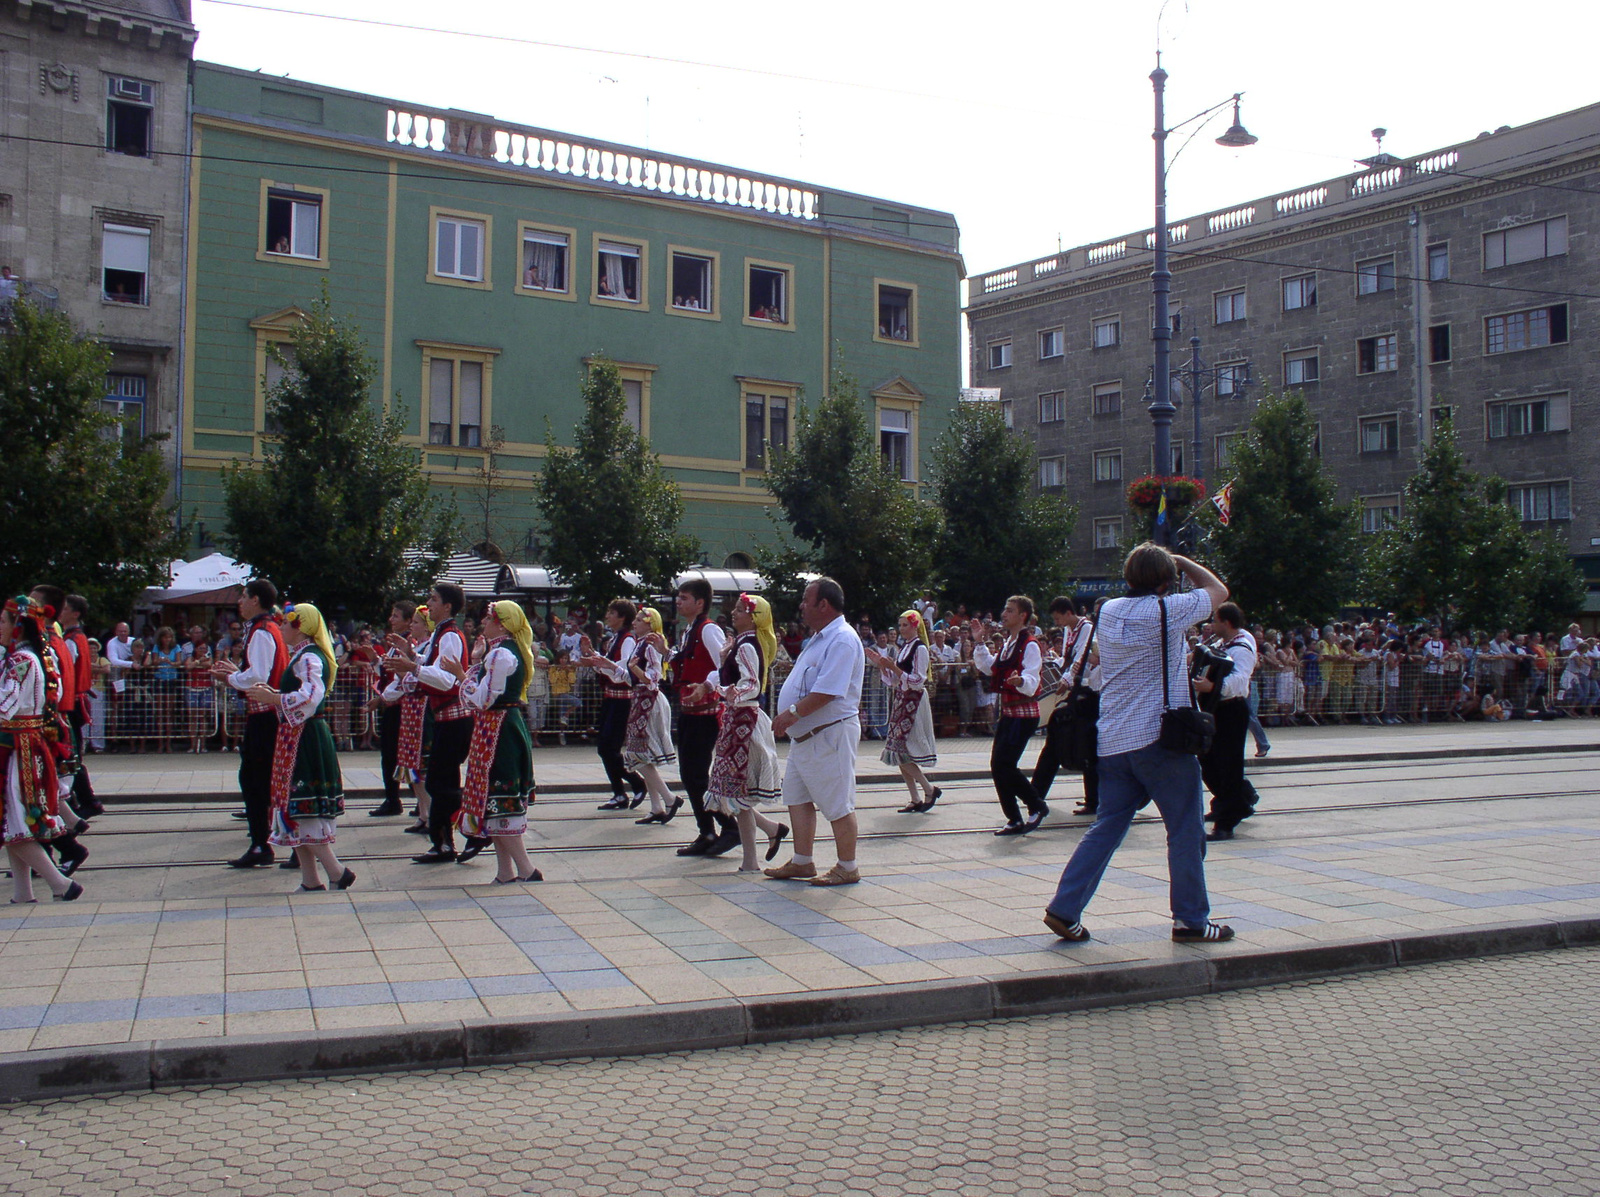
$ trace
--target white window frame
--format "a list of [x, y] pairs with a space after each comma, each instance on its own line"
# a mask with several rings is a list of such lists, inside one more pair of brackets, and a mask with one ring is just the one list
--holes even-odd
[[1092, 452], [1092, 481], [1097, 484], [1120, 483], [1123, 477], [1123, 451], [1119, 448], [1096, 450]]
[[1392, 494], [1362, 496], [1362, 532], [1375, 534], [1385, 531], [1396, 526], [1401, 518], [1401, 494]]
[[1014, 429], [1015, 425], [1014, 406], [1014, 400], [1002, 400], [1000, 403], [1000, 410], [1004, 424], [1007, 429]]
[[[1524, 523], [1551, 523], [1571, 520], [1571, 481], [1566, 479], [1544, 481], [1512, 483], [1506, 487], [1506, 502], [1517, 512], [1519, 520]], [[1545, 515], [1538, 514], [1540, 492], [1543, 492]]]
[[1038, 331], [1038, 351], [1039, 361], [1052, 360], [1064, 356], [1064, 328], [1058, 327]]
[[[720, 291], [721, 287], [721, 267], [719, 251], [669, 244], [667, 248], [667, 293], [664, 299], [666, 313], [688, 318], [716, 321], [721, 321]], [[678, 306], [675, 281], [676, 265], [679, 257], [704, 263], [705, 277], [706, 307]]]
[[[1307, 347], [1301, 349], [1286, 351], [1283, 356], [1283, 378], [1285, 386], [1302, 386], [1320, 381], [1320, 347]], [[1312, 373], [1308, 378], [1302, 368], [1300, 378], [1291, 378], [1291, 366], [1297, 364], [1302, 365], [1307, 362], [1312, 363]]]
[[1094, 546], [1095, 550], [1107, 550], [1120, 548], [1124, 522], [1122, 516], [1115, 517], [1103, 517], [1094, 519], [1092, 524]]
[[[1400, 432], [1399, 414], [1390, 412], [1358, 417], [1357, 423], [1358, 441], [1358, 454], [1375, 454], [1395, 452], [1399, 450]], [[1381, 439], [1390, 443], [1372, 446], [1368, 444], [1368, 429], [1380, 430], [1386, 429], [1390, 430], [1382, 434]]]
[[1242, 393], [1246, 387], [1246, 374], [1249, 364], [1243, 360], [1220, 362], [1216, 367], [1216, 379], [1214, 391], [1218, 399], [1232, 398]]
[[1358, 296], [1373, 295], [1396, 291], [1397, 282], [1396, 257], [1392, 254], [1359, 260], [1355, 263], [1356, 279], [1356, 291]]
[[1066, 410], [1065, 392], [1058, 390], [1038, 395], [1038, 421], [1040, 425], [1064, 422]]
[[[429, 233], [427, 249], [428, 268], [426, 278], [428, 282], [481, 290], [492, 290], [491, 268], [493, 219], [489, 215], [430, 206]], [[478, 243], [476, 263], [463, 263], [461, 229], [469, 227], [476, 229]], [[451, 230], [451, 262], [443, 263], [440, 252], [440, 237], [447, 227]], [[476, 274], [463, 269], [464, 265], [476, 265]], [[439, 270], [440, 265], [447, 265], [449, 269]]]
[[[1358, 339], [1357, 373], [1363, 376], [1397, 371], [1399, 362], [1398, 334], [1394, 333], [1384, 333]], [[1362, 369], [1362, 345], [1372, 344], [1372, 365], [1370, 369]], [[1381, 364], [1387, 359], [1388, 365]], [[1385, 355], [1385, 342], [1387, 350]]]
[[[910, 348], [920, 348], [920, 297], [918, 284], [883, 278], [875, 278], [873, 282], [874, 301], [872, 315], [873, 338], [875, 342]], [[886, 333], [883, 314], [886, 291], [900, 292], [905, 296], [906, 310], [905, 336], [896, 335], [896, 328], [889, 328]]]
[[[1447, 281], [1450, 276], [1450, 256], [1449, 241], [1431, 243], [1425, 248], [1427, 276], [1429, 282]], [[1436, 262], [1443, 262], [1443, 271], [1435, 271]]]
[[1107, 349], [1119, 347], [1121, 343], [1120, 329], [1121, 322], [1120, 313], [1094, 317], [1091, 321], [1091, 349]]
[[[593, 276], [590, 291], [590, 304], [631, 311], [649, 311], [649, 242], [635, 238], [594, 232], [592, 239], [591, 259]], [[632, 260], [635, 264], [634, 297], [629, 298], [625, 292], [621, 295], [603, 295], [600, 290], [604, 276], [602, 255], [617, 257], [620, 263]]]
[[[153, 232], [151, 228], [106, 221], [102, 225], [102, 260], [101, 279], [102, 302], [121, 307], [148, 307], [150, 302], [150, 267]], [[107, 286], [107, 274], [112, 271], [127, 275], [138, 275], [140, 282], [137, 295], [128, 299], [115, 298]]]
[[[156, 99], [156, 83], [127, 76], [112, 75], [107, 78], [106, 121], [106, 152], [138, 157], [153, 158], [155, 151], [155, 129], [154, 110]], [[143, 110], [146, 114], [146, 142], [144, 154], [136, 154], [118, 149], [114, 143], [115, 125], [112, 105]]]
[[[1091, 415], [1099, 417], [1121, 416], [1123, 388], [1119, 380], [1091, 385]], [[1101, 411], [1101, 400], [1113, 395], [1116, 399], [1115, 407], [1108, 410]]]
[[[795, 279], [795, 268], [793, 264], [745, 257], [743, 271], [743, 296], [741, 312], [743, 324], [750, 327], [794, 332], [796, 328], [795, 299], [794, 287]], [[782, 319], [774, 320], [751, 315], [752, 291], [752, 271], [758, 269], [764, 272], [782, 276], [780, 287], [783, 304]]]
[[1214, 293], [1214, 325], [1219, 325], [1247, 320], [1247, 288], [1240, 287]]
[[1038, 475], [1040, 490], [1065, 486], [1066, 475], [1064, 458], [1059, 456], [1041, 457], [1038, 462]]
[[[1280, 280], [1280, 295], [1283, 312], [1311, 309], [1317, 307], [1317, 272], [1309, 272], [1285, 277]], [[1290, 303], [1292, 294], [1296, 302]]]
[[[906, 483], [916, 483], [917, 455], [917, 412], [909, 407], [893, 406], [880, 403], [877, 409], [880, 457], [892, 467], [898, 459], [900, 467], [897, 480]], [[897, 438], [892, 444], [889, 437]]]
[[[419, 442], [424, 448], [435, 452], [478, 455], [486, 452], [492, 426], [492, 399], [494, 358], [500, 353], [498, 349], [418, 339], [422, 354]], [[436, 375], [434, 366], [449, 363], [450, 385], [450, 421], [446, 428], [447, 440], [434, 440], [433, 402]], [[462, 383], [464, 365], [477, 367], [478, 385], [478, 419], [476, 423], [464, 422]], [[476, 444], [463, 444], [463, 428], [476, 428]]]
[[[576, 229], [524, 221], [518, 221], [518, 255], [516, 281], [513, 289], [515, 294], [570, 302], [575, 302], [577, 293], [575, 278], [577, 233]], [[563, 288], [529, 285], [526, 280], [529, 268], [527, 247], [530, 243], [557, 247], [562, 251]]]
[[1010, 368], [1012, 364], [1012, 339], [1008, 337], [1003, 339], [990, 341], [988, 345], [988, 369], [994, 370]]

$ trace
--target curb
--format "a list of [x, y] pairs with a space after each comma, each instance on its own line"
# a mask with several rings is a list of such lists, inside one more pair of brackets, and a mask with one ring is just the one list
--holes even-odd
[[0, 1055], [0, 1101], [39, 1101], [79, 1095], [358, 1073], [483, 1066], [554, 1059], [686, 1051], [875, 1031], [951, 1022], [1038, 1015], [1168, 999], [1440, 961], [1600, 944], [1600, 917], [1518, 922], [1286, 949], [1208, 956], [1195, 949], [1189, 959], [1123, 966], [1092, 965], [992, 980], [954, 980], [564, 1014], [526, 1021], [471, 1020], [341, 1031], [148, 1041], [80, 1050], [57, 1050]]
[[[1348, 766], [1372, 763], [1428, 760], [1446, 758], [1497, 757], [1600, 752], [1600, 743], [1536, 746], [1496, 746], [1453, 749], [1425, 749], [1349, 754], [1330, 754], [1272, 758], [1250, 758], [1246, 765], [1250, 771], [1298, 766], [1335, 764]], [[236, 803], [240, 800], [238, 790], [188, 793], [119, 793], [98, 795], [106, 806], [160, 803]], [[596, 794], [604, 791], [602, 782], [559, 782], [538, 786], [540, 795]], [[987, 768], [939, 771], [940, 781], [988, 781], [991, 776]], [[857, 773], [856, 785], [899, 783], [898, 773]], [[384, 790], [351, 788], [345, 791], [346, 798], [379, 801], [383, 796]], [[670, 788], [682, 790], [681, 783], [668, 783]]]

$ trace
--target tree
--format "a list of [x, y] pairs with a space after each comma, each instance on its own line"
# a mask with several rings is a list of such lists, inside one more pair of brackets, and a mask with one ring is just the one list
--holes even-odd
[[674, 578], [699, 557], [698, 541], [678, 531], [684, 508], [677, 485], [666, 475], [648, 443], [626, 420], [626, 399], [617, 367], [605, 358], [593, 361], [582, 389], [585, 411], [576, 428], [573, 448], [557, 447], [547, 420], [546, 442], [551, 445], [544, 469], [535, 484], [535, 499], [545, 526], [545, 562], [569, 588], [570, 594], [593, 612], [634, 589], [623, 576], [624, 570], [639, 573], [648, 589], [655, 592], [670, 590]]
[[944, 523], [934, 543], [934, 567], [949, 597], [975, 609], [999, 611], [1010, 594], [1025, 592], [1043, 604], [1066, 587], [1071, 570], [1067, 543], [1076, 521], [1076, 508], [1059, 494], [1035, 493], [1035, 448], [1027, 438], [1009, 429], [995, 404], [962, 404], [933, 449], [933, 496]]
[[1228, 469], [1232, 477], [1230, 524], [1221, 527], [1215, 508], [1208, 505], [1201, 518], [1211, 531], [1203, 555], [1227, 581], [1231, 592], [1250, 620], [1281, 628], [1298, 622], [1323, 623], [1352, 598], [1359, 567], [1357, 516], [1353, 509], [1336, 503], [1336, 485], [1324, 470], [1316, 448], [1316, 422], [1302, 395], [1264, 396], [1244, 434], [1231, 450]]
[[1574, 562], [1563, 538], [1551, 531], [1524, 536], [1527, 546], [1524, 556], [1523, 575], [1520, 591], [1525, 598], [1524, 622], [1529, 628], [1549, 631], [1563, 629], [1582, 610], [1587, 592], [1587, 581]]
[[[292, 337], [292, 354], [274, 353], [285, 374], [267, 397], [267, 414], [279, 429], [261, 463], [234, 463], [224, 471], [226, 540], [236, 557], [295, 597], [315, 603], [330, 616], [341, 606], [351, 613], [377, 614], [398, 593], [424, 593], [459, 536], [456, 512], [432, 492], [415, 451], [403, 443], [404, 419], [399, 411], [384, 416], [368, 401], [376, 366], [363, 349], [358, 328], [334, 316], [326, 287]], [[423, 558], [408, 566], [406, 551], [424, 549]]]
[[1437, 427], [1416, 474], [1406, 483], [1403, 515], [1398, 525], [1382, 535], [1369, 557], [1368, 588], [1376, 598], [1403, 618], [1424, 619], [1442, 626], [1484, 630], [1520, 625], [1531, 609], [1534, 585], [1542, 589], [1541, 604], [1561, 604], [1562, 586], [1545, 548], [1527, 536], [1505, 499], [1505, 487], [1499, 477], [1480, 475], [1468, 469], [1449, 419]]
[[480, 556], [506, 564], [506, 555], [496, 541], [497, 514], [505, 487], [500, 458], [506, 440], [502, 426], [495, 424], [489, 428], [483, 448], [483, 455], [470, 487], [474, 520], [468, 535], [479, 537], [471, 546]]
[[[854, 611], [884, 627], [928, 581], [932, 572], [932, 550], [940, 525], [937, 509], [920, 501], [886, 468], [853, 379], [837, 373], [830, 393], [813, 411], [799, 407], [792, 446], [780, 454], [769, 449], [767, 484], [794, 539], [772, 545], [764, 556], [763, 571], [777, 591], [792, 589], [798, 571], [818, 572], [837, 579]], [[784, 529], [773, 516], [780, 538]]]
[[119, 436], [121, 424], [101, 408], [112, 354], [102, 345], [78, 334], [67, 317], [18, 299], [11, 307], [11, 328], [0, 335], [0, 522], [0, 596], [10, 597], [44, 581], [88, 597], [96, 623], [125, 616], [145, 586], [166, 584], [169, 564], [181, 552], [184, 538], [167, 495], [169, 477], [158, 446], [165, 436]]

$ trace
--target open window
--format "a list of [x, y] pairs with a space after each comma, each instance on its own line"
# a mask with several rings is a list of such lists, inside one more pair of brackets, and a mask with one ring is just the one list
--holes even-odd
[[900, 284], [878, 281], [877, 286], [877, 340], [911, 344], [915, 344], [917, 340], [915, 301], [915, 288]]
[[102, 262], [102, 297], [105, 302], [129, 305], [147, 305], [151, 229], [107, 223], [103, 227]]
[[745, 323], [788, 328], [793, 328], [792, 297], [792, 267], [775, 263], [756, 263], [747, 260]]
[[534, 225], [527, 222], [518, 222], [521, 253], [517, 283], [514, 289], [521, 294], [572, 301], [575, 297], [572, 279], [572, 248], [576, 235], [575, 230]]
[[643, 306], [643, 248], [641, 244], [601, 239], [596, 244], [595, 299], [615, 304]]
[[108, 95], [106, 115], [106, 149], [110, 152], [133, 156], [150, 157], [153, 147], [153, 123], [154, 83], [113, 75], [108, 81]]
[[668, 246], [669, 272], [668, 310], [674, 314], [718, 318], [717, 290], [718, 255], [713, 252], [687, 250]]
[[268, 254], [315, 260], [321, 258], [321, 232], [323, 199], [321, 195], [279, 188], [268, 188], [266, 200], [265, 242], [262, 248]]

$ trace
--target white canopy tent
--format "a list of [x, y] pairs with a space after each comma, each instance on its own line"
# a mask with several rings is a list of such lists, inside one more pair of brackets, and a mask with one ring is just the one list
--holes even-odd
[[152, 607], [166, 604], [207, 605], [221, 605], [236, 601], [253, 572], [251, 567], [235, 561], [219, 551], [190, 562], [178, 560], [169, 565], [169, 586], [146, 588], [141, 597], [141, 606]]

